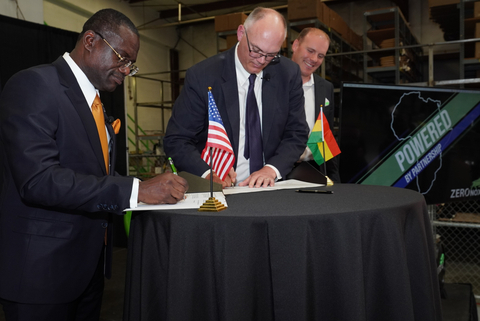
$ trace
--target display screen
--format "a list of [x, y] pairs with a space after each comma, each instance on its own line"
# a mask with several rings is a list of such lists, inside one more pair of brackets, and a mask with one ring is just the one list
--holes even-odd
[[480, 91], [436, 88], [343, 83], [341, 90], [339, 140], [341, 152], [340, 157], [340, 171], [342, 183], [393, 186], [415, 190], [423, 194], [428, 204], [434, 204], [476, 198], [480, 198]]

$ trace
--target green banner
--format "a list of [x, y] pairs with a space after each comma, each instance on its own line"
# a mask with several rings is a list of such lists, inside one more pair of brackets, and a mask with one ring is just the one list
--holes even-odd
[[446, 135], [456, 124], [480, 102], [480, 94], [470, 94], [458, 93], [442, 107], [425, 119], [408, 137], [400, 138], [397, 146], [387, 155], [380, 161], [380, 165], [372, 169], [363, 176], [358, 182], [367, 185], [378, 185], [391, 186], [413, 165], [423, 156], [436, 146], [442, 137]]

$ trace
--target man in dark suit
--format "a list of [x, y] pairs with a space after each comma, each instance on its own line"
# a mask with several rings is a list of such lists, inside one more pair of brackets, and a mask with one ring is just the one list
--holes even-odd
[[98, 91], [112, 91], [123, 82], [124, 78], [137, 70], [134, 64], [139, 48], [139, 35], [134, 25], [126, 16], [112, 9], [98, 11], [86, 22], [74, 49], [70, 54], [66, 53], [52, 64], [34, 67], [20, 72], [12, 77], [3, 90], [0, 101], [0, 298], [7, 320], [98, 320], [103, 292], [104, 272], [108, 276], [111, 262], [108, 258], [111, 253], [111, 213], [121, 214], [124, 209], [136, 206], [138, 201], [149, 203], [175, 203], [182, 198], [188, 186], [185, 180], [170, 173], [142, 182], [130, 177], [123, 177], [115, 173], [115, 131], [111, 124], [95, 120], [92, 111], [97, 110], [99, 117], [106, 118], [100, 104], [92, 105], [97, 99]]
[[[323, 105], [323, 112], [327, 119], [331, 129], [333, 129], [334, 123], [334, 89], [333, 84], [324, 79], [317, 74], [315, 72], [323, 62], [328, 50], [330, 42], [329, 36], [323, 31], [317, 28], [304, 28], [292, 45], [292, 60], [300, 66], [301, 73], [305, 98], [305, 112], [307, 122], [311, 131], [318, 117], [320, 110], [320, 105]], [[338, 157], [335, 157], [326, 162], [327, 176], [334, 182], [340, 182]], [[318, 170], [324, 175], [324, 166], [318, 166], [313, 159], [311, 152], [307, 146], [299, 161], [307, 161], [309, 165]]]
[[[183, 89], [173, 108], [164, 140], [165, 153], [174, 159], [178, 168], [209, 179], [208, 165], [201, 159], [201, 153], [205, 146], [208, 129], [208, 107], [207, 88], [212, 86], [212, 93], [234, 152], [236, 163], [223, 183], [214, 173], [214, 180], [227, 186], [238, 181], [240, 186], [258, 187], [263, 186], [272, 186], [276, 180], [285, 177], [304, 150], [308, 134], [303, 105], [303, 94], [299, 67], [287, 58], [277, 56], [286, 37], [286, 23], [284, 17], [275, 10], [257, 7], [237, 30], [238, 44], [229, 50], [207, 59], [190, 68], [187, 72]], [[259, 167], [251, 165], [253, 151], [248, 148], [245, 138], [250, 130], [245, 121], [253, 114], [248, 111], [249, 88], [253, 88], [257, 104], [261, 127], [258, 138], [250, 138], [250, 142], [258, 142], [261, 147]]]

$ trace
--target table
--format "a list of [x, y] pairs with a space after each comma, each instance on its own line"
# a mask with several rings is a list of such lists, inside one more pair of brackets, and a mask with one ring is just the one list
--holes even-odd
[[246, 320], [276, 321], [331, 320], [380, 321], [441, 320], [441, 308], [432, 232], [423, 195], [410, 190], [391, 187], [338, 184], [331, 187], [333, 194], [306, 194], [288, 190], [232, 195], [227, 196], [228, 209], [217, 213], [190, 210], [135, 212], [132, 218], [128, 250], [124, 320], [136, 321], [143, 320], [223, 320], [227, 321]]

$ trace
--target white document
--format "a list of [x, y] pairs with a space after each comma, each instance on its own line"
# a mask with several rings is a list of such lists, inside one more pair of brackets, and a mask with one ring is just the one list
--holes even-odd
[[272, 187], [268, 187], [250, 188], [248, 186], [244, 187], [234, 186], [236, 187], [228, 187], [223, 189], [223, 193], [226, 195], [230, 195], [244, 193], [262, 192], [267, 191], [286, 189], [292, 189], [309, 188], [313, 187], [326, 186], [323, 184], [305, 182], [293, 179], [287, 180], [274, 183], [276, 184]]
[[[151, 205], [143, 203], [139, 203], [136, 208], [129, 208], [124, 211], [137, 211], [160, 210], [164, 210], [187, 209], [198, 209], [211, 195], [210, 191], [205, 193], [185, 193], [185, 199], [175, 204], [167, 204]], [[228, 207], [225, 196], [222, 192], [214, 192], [213, 195], [217, 200], [227, 207]]]

